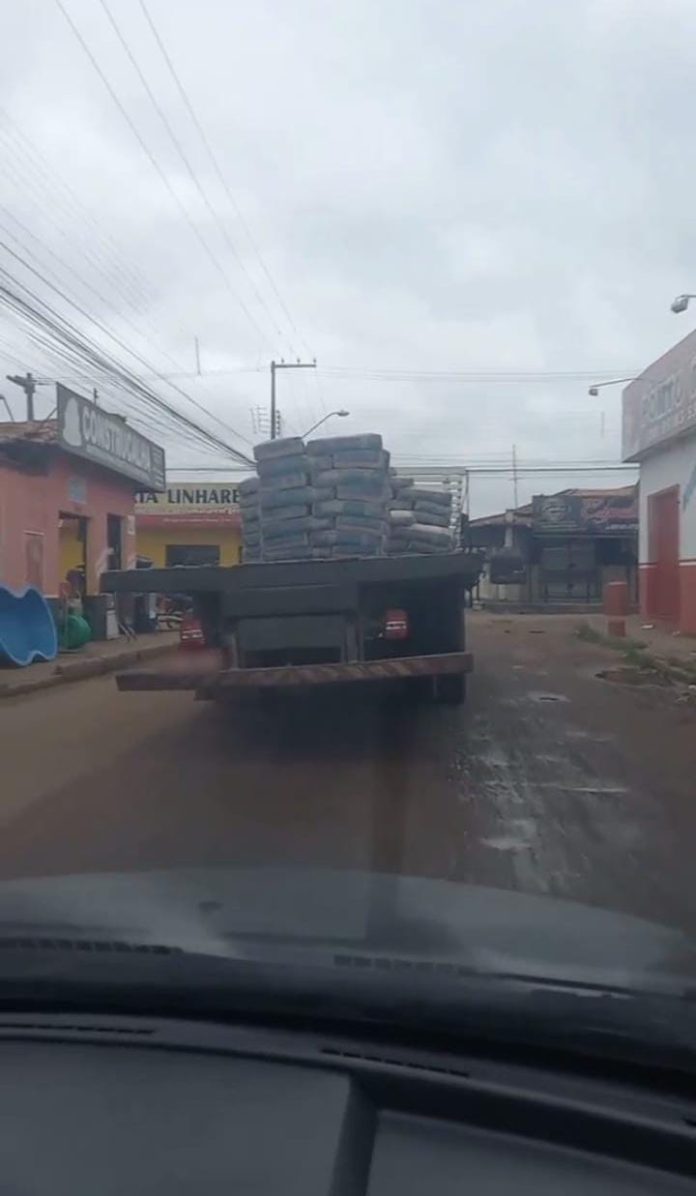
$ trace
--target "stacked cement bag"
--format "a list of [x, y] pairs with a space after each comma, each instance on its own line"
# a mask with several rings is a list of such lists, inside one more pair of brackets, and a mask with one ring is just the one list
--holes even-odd
[[263, 560], [262, 551], [260, 512], [259, 500], [260, 496], [260, 482], [258, 477], [251, 477], [241, 482], [239, 486], [239, 502], [242, 524], [242, 537], [243, 563], [250, 563], [259, 562]]
[[298, 436], [261, 443], [254, 448], [259, 484], [259, 507], [262, 560], [270, 561], [309, 559], [312, 554], [309, 534], [313, 525], [312, 510], [313, 490], [309, 483], [309, 465], [304, 443]]
[[389, 469], [389, 454], [383, 449], [382, 438], [377, 434], [315, 439], [307, 444], [310, 479], [314, 495], [312, 507], [313, 525], [309, 533], [309, 540], [314, 558], [334, 558], [356, 556], [381, 556], [386, 552], [389, 529], [389, 503], [391, 496]]
[[453, 551], [454, 543], [451, 529], [452, 511], [452, 495], [444, 490], [430, 490], [416, 487], [411, 478], [402, 478], [393, 472], [391, 479], [392, 496], [389, 515], [390, 525], [388, 550], [391, 556], [403, 553], [433, 553]]

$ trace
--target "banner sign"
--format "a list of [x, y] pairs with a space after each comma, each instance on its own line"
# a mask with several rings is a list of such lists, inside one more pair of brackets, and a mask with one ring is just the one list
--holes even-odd
[[696, 431], [696, 332], [695, 330], [645, 370], [643, 374], [625, 388], [622, 397], [622, 455], [624, 460], [636, 460], [648, 450], [692, 430]]
[[583, 532], [590, 535], [611, 533], [629, 535], [637, 532], [638, 522], [637, 490], [633, 489], [626, 493], [591, 496], [572, 494], [543, 495], [534, 497], [532, 501], [533, 528], [536, 533], [561, 534], [568, 532]]
[[136, 513], [138, 525], [145, 527], [167, 526], [210, 527], [220, 524], [238, 529], [241, 525], [241, 516], [238, 504], [238, 485], [216, 481], [181, 481], [161, 492], [143, 492], [136, 495]]
[[164, 450], [136, 431], [121, 418], [102, 409], [95, 403], [58, 384], [57, 399], [58, 442], [65, 451], [101, 465], [152, 489], [161, 490], [166, 484], [165, 459]]

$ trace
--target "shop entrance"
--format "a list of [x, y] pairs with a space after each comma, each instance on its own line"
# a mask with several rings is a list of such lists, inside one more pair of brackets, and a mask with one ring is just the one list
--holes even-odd
[[674, 487], [648, 497], [649, 557], [654, 566], [654, 589], [653, 614], [658, 618], [677, 622], [680, 612], [679, 583], [679, 540], [680, 530], [679, 507], [679, 487]]
[[122, 567], [122, 527], [123, 521], [121, 517], [113, 514], [107, 514], [107, 537], [108, 567], [112, 570], [120, 570]]
[[70, 583], [73, 591], [84, 594], [86, 570], [87, 518], [68, 513], [62, 512], [59, 515], [59, 571], [60, 581]]

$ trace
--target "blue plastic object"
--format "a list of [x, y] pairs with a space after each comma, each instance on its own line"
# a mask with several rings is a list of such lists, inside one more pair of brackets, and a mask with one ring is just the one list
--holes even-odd
[[47, 661], [56, 657], [58, 649], [57, 630], [49, 607], [41, 592], [32, 586], [18, 592], [0, 585], [0, 662], [22, 667], [37, 661]]

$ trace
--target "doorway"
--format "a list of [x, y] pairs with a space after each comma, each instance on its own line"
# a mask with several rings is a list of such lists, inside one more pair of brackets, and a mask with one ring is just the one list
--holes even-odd
[[111, 514], [107, 514], [107, 538], [108, 568], [111, 570], [120, 570], [122, 567], [122, 527], [123, 521], [122, 517]]
[[84, 593], [86, 568], [87, 518], [69, 513], [59, 512], [59, 582], [70, 582], [74, 591]]
[[654, 591], [653, 612], [656, 617], [670, 621], [678, 621], [680, 612], [679, 577], [679, 544], [680, 538], [679, 487], [675, 486], [648, 497], [649, 558], [654, 567]]

